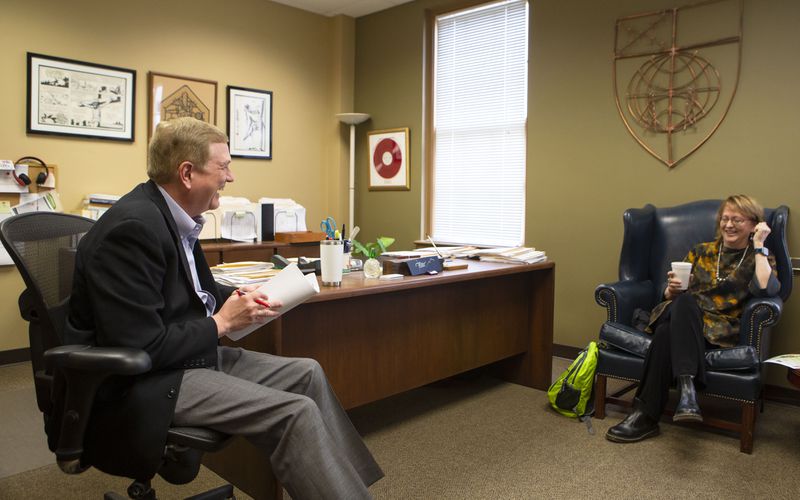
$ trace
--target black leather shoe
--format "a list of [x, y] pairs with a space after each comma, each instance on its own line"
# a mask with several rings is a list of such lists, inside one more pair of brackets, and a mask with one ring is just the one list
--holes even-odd
[[693, 379], [694, 377], [690, 375], [681, 375], [678, 377], [680, 394], [680, 398], [673, 416], [673, 421], [695, 421], [700, 422], [704, 419], [701, 414], [700, 408], [696, 400], [696, 393]]
[[629, 443], [636, 442], [658, 435], [660, 431], [657, 421], [645, 413], [635, 405], [635, 410], [620, 423], [610, 428], [606, 434], [606, 439], [613, 442], [624, 443]]

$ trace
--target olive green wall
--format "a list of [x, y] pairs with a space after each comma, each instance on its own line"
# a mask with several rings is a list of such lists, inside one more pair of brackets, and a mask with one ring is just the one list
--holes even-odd
[[[785, 204], [794, 209], [800, 182], [795, 145], [800, 94], [797, 90], [800, 73], [796, 50], [800, 43], [800, 3], [793, 0], [750, 0], [745, 2], [741, 80], [730, 113], [710, 142], [671, 171], [647, 154], [628, 134], [615, 108], [612, 83], [612, 59], [615, 18], [684, 4], [673, 0], [540, 0], [530, 4], [530, 42], [526, 232], [526, 245], [544, 249], [557, 264], [555, 343], [580, 347], [595, 338], [606, 313], [594, 303], [593, 292], [598, 283], [615, 280], [622, 234], [622, 214], [625, 209], [651, 203], [661, 207], [742, 192], [752, 195], [766, 206]], [[420, 234], [423, 102], [423, 49], [425, 9], [445, 5], [445, 1], [427, 0], [404, 5], [356, 20], [356, 110], [372, 114], [372, 120], [359, 128], [357, 166], [357, 219], [367, 237], [383, 234], [399, 237], [398, 247], [408, 247]], [[366, 132], [372, 129], [410, 127], [411, 190], [407, 192], [367, 192]], [[772, 353], [800, 352], [800, 311], [795, 294], [787, 303], [784, 316], [773, 334]], [[790, 218], [790, 249], [800, 249], [800, 216]], [[781, 384], [786, 370], [772, 367], [769, 381]]]
[[[345, 17], [329, 18], [263, 0], [189, 0], [110, 2], [102, 0], [79, 0], [64, 2], [53, 0], [0, 1], [0, 109], [4, 110], [0, 127], [0, 158], [12, 159], [31, 154], [58, 165], [58, 190], [67, 210], [78, 209], [85, 194], [95, 192], [123, 194], [145, 178], [148, 70], [218, 81], [216, 124], [225, 130], [226, 84], [273, 91], [273, 160], [234, 159], [232, 167], [236, 179], [223, 194], [257, 199], [262, 196], [293, 198], [306, 207], [309, 227], [328, 214], [344, 221], [347, 215], [347, 141], [334, 114], [352, 110], [353, 91], [354, 19]], [[26, 51], [137, 70], [135, 143], [25, 135], [26, 55]], [[23, 285], [13, 266], [0, 267], [0, 351], [28, 347], [26, 326], [20, 318], [16, 302]]]

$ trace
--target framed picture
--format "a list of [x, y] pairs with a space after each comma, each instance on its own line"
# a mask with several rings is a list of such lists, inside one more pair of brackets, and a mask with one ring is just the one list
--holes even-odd
[[128, 69], [84, 62], [32, 53], [27, 53], [28, 80], [26, 132], [32, 134], [47, 134], [86, 137], [133, 142], [134, 138], [134, 120], [136, 71]]
[[176, 118], [189, 116], [216, 125], [217, 117], [217, 82], [173, 75], [148, 72], [148, 98], [149, 102], [148, 117], [148, 141], [158, 123]]
[[370, 170], [369, 179], [369, 190], [409, 190], [408, 138], [409, 134], [409, 128], [398, 128], [396, 129], [383, 130], [368, 132]]
[[230, 153], [232, 157], [267, 159], [272, 159], [272, 92], [268, 91], [230, 86], [227, 86], [227, 131], [230, 143]]

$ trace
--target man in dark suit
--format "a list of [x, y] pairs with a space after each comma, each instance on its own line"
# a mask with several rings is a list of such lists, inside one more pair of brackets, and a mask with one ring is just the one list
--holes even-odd
[[320, 366], [315, 360], [283, 357], [218, 346], [219, 337], [279, 313], [280, 304], [255, 291], [255, 287], [242, 288], [243, 294], [216, 285], [197, 241], [203, 223], [202, 212], [219, 206], [219, 191], [233, 179], [226, 135], [215, 127], [190, 117], [159, 123], [149, 146], [147, 171], [150, 181], [134, 188], [101, 217], [79, 244], [65, 342], [143, 348], [152, 358], [153, 370], [142, 377], [113, 379], [102, 388], [93, 411], [85, 445], [84, 461], [110, 473], [141, 477], [157, 472], [169, 425], [209, 427], [226, 433], [243, 436], [267, 453], [275, 475], [293, 498], [369, 498], [367, 487], [383, 475], [335, 397]]

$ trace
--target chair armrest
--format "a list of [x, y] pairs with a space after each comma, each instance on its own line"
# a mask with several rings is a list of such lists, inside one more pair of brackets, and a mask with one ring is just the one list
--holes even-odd
[[[97, 391], [103, 382], [113, 375], [129, 376], [145, 373], [151, 369], [152, 363], [148, 354], [142, 350], [130, 348], [95, 347], [83, 345], [64, 345], [47, 350], [44, 354], [45, 364], [51, 369], [55, 369], [56, 379], [61, 378], [64, 387], [63, 410], [60, 414], [60, 429], [55, 452], [59, 466], [66, 473], [73, 474], [82, 472], [84, 468], [79, 461], [83, 452], [83, 441], [86, 428]], [[59, 398], [58, 383], [54, 389], [54, 397]]]
[[[606, 322], [601, 327], [599, 338], [602, 343], [640, 358], [645, 358], [652, 340], [652, 336], [620, 323]], [[738, 346], [730, 348], [712, 349], [705, 352], [705, 363], [708, 368], [715, 371], [750, 371], [756, 369], [759, 365], [759, 360], [755, 349], [750, 346]]]
[[716, 371], [749, 371], [757, 369], [760, 363], [755, 349], [751, 346], [735, 346], [737, 347], [714, 349], [709, 350], [705, 352], [706, 366], [710, 369]]
[[623, 351], [641, 358], [645, 357], [652, 340], [652, 336], [644, 332], [639, 331], [629, 326], [623, 324], [612, 322], [606, 322], [601, 327], [599, 337], [600, 341]]
[[152, 365], [150, 357], [145, 351], [135, 348], [113, 347], [96, 347], [85, 345], [63, 345], [47, 350], [44, 354], [45, 363], [49, 369], [55, 368], [63, 370], [81, 370], [93, 372], [99, 377], [113, 375], [135, 375], [147, 372], [151, 369]]
[[620, 281], [613, 283], [599, 285], [595, 291], [596, 302], [607, 309], [607, 321], [631, 325], [634, 309], [639, 308], [648, 310], [653, 308], [653, 284], [651, 280], [645, 281]]
[[770, 327], [774, 325], [779, 321], [782, 312], [783, 300], [779, 297], [769, 297], [765, 298], [756, 298], [748, 301], [743, 310], [740, 322], [740, 339], [739, 344], [743, 346], [752, 346], [758, 351], [761, 359], [767, 351], [768, 335], [765, 335]]

